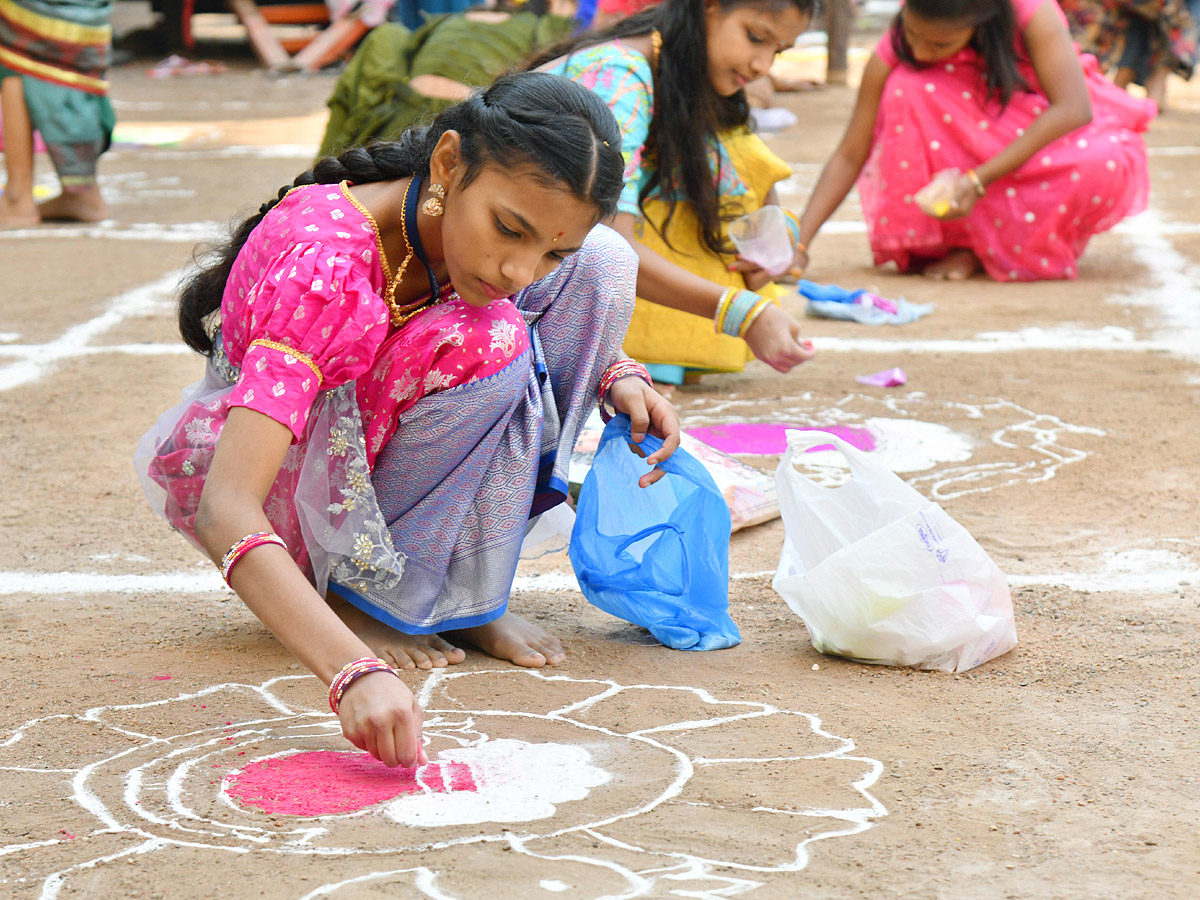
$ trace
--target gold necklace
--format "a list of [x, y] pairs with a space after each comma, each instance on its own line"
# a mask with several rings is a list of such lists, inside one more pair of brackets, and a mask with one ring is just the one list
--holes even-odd
[[408, 320], [416, 311], [410, 312], [410, 307], [402, 307], [395, 301], [395, 291], [401, 281], [414, 254], [414, 249], [408, 237], [406, 219], [407, 200], [414, 178], [410, 178], [403, 195], [401, 210], [401, 224], [407, 252], [400, 264], [391, 283], [388, 287], [384, 299], [390, 313], [390, 320], [393, 326], [398, 327]]
[[415, 176], [413, 176], [406, 187], [403, 197], [401, 211], [401, 224], [407, 252], [384, 299], [390, 311], [390, 321], [393, 327], [399, 328], [428, 306], [439, 304], [446, 298], [456, 296], [448, 284], [438, 297], [420, 298], [412, 303], [402, 306], [395, 301], [395, 290], [403, 276], [415, 252], [408, 235], [406, 217], [407, 201]]
[[653, 73], [657, 73], [658, 64], [662, 46], [662, 36], [658, 29], [654, 29], [651, 34], [652, 53], [650, 62]]

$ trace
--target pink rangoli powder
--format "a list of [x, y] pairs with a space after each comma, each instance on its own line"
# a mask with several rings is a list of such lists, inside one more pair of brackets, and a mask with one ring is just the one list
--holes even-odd
[[390, 768], [367, 754], [330, 751], [313, 751], [259, 761], [231, 774], [225, 781], [226, 791], [232, 798], [270, 814], [308, 817], [348, 813], [385, 802], [406, 794], [478, 790], [470, 769], [462, 762], [432, 763], [420, 768]]
[[[785, 430], [814, 431], [826, 431], [840, 438], [858, 449], [868, 452], [873, 451], [877, 445], [867, 428], [844, 426], [831, 426], [823, 427], [799, 426], [780, 423], [732, 423], [723, 425], [710, 426], [688, 429], [689, 435], [727, 454], [780, 455], [787, 449]], [[812, 447], [808, 452], [833, 449], [833, 444]]]

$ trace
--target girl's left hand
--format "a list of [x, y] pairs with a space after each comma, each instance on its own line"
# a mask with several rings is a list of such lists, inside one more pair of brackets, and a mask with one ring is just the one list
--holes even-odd
[[634, 444], [640, 444], [648, 432], [663, 440], [663, 445], [660, 449], [646, 458], [647, 464], [656, 467], [640, 478], [638, 483], [640, 487], [648, 487], [663, 477], [663, 471], [657, 467], [657, 463], [664, 461], [678, 448], [680, 439], [680, 424], [673, 405], [639, 377], [631, 376], [618, 379], [609, 390], [608, 397], [617, 411], [628, 415], [631, 420], [631, 434]]
[[958, 176], [954, 183], [953, 194], [950, 203], [950, 211], [941, 218], [946, 219], [957, 219], [969, 215], [980, 198], [973, 180], [965, 174]]

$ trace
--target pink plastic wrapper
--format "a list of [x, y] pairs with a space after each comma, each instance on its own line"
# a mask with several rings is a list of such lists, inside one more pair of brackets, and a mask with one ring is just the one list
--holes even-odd
[[906, 373], [901, 368], [892, 368], [871, 374], [857, 376], [856, 381], [862, 384], [883, 387], [894, 387], [906, 384], [907, 378]]

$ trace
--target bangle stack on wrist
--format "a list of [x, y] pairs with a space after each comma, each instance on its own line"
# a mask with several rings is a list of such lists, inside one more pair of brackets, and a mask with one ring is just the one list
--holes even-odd
[[715, 331], [734, 337], [744, 338], [751, 325], [772, 302], [751, 291], [729, 288], [721, 295], [714, 318]]
[[358, 678], [369, 673], [387, 671], [399, 677], [399, 673], [384, 660], [377, 658], [362, 658], [349, 663], [343, 667], [332, 680], [329, 687], [329, 705], [332, 711], [337, 715], [342, 697], [348, 687]]
[[287, 550], [286, 542], [279, 536], [271, 532], [258, 532], [247, 535], [235, 542], [225, 554], [220, 563], [221, 574], [226, 583], [230, 585], [230, 579], [233, 568], [242, 558], [249, 551], [265, 544], [276, 544]]
[[965, 173], [966, 177], [972, 182], [977, 196], [982, 197], [986, 195], [986, 186], [974, 168], [971, 168]]
[[608, 411], [606, 402], [608, 393], [617, 380], [627, 377], [637, 377], [641, 379], [647, 384], [652, 385], [653, 381], [645, 366], [636, 360], [628, 359], [619, 360], [608, 367], [601, 378], [598, 391], [599, 408], [602, 420], [606, 423], [611, 420], [612, 414]]
[[807, 253], [807, 247], [801, 240], [801, 231], [799, 219], [794, 213], [784, 208], [783, 212], [791, 239], [793, 248], [793, 252], [799, 251]]

